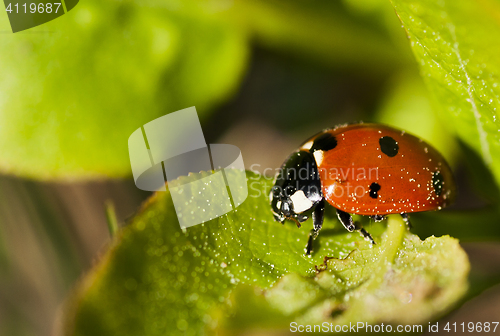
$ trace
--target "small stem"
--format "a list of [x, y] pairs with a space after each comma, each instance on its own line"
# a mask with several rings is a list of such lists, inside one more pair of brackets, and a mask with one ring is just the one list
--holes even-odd
[[110, 235], [113, 238], [118, 230], [118, 223], [117, 219], [114, 205], [112, 201], [108, 199], [105, 203], [105, 209], [107, 222]]
[[381, 260], [380, 262], [391, 263], [393, 262], [396, 256], [397, 252], [403, 241], [404, 236], [406, 231], [406, 224], [400, 215], [388, 215], [388, 226], [386, 232], [386, 236], [383, 242], [382, 246], [383, 254], [385, 257], [385, 261]]
[[[375, 267], [373, 274], [366, 283], [366, 293], [376, 293], [383, 282], [389, 267], [394, 261], [398, 251], [402, 244], [405, 234], [407, 231], [406, 224], [403, 220], [400, 215], [388, 215], [388, 225], [383, 237], [383, 240], [380, 246], [374, 248], [380, 249], [377, 263], [377, 267]], [[352, 305], [343, 316], [346, 321], [354, 320], [357, 318], [356, 313], [359, 311], [364, 309], [365, 302], [362, 300], [355, 300]]]
[[384, 235], [383, 241], [380, 249], [381, 253], [379, 257], [378, 266], [375, 273], [371, 279], [368, 286], [368, 290], [374, 289], [382, 283], [388, 268], [394, 261], [398, 251], [401, 246], [406, 230], [406, 224], [399, 215], [388, 215], [388, 225]]

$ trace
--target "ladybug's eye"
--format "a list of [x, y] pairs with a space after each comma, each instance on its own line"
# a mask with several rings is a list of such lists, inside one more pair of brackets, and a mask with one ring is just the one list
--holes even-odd
[[274, 197], [275, 198], [280, 196], [281, 194], [281, 188], [277, 186], [275, 186], [271, 189], [270, 196], [271, 200]]

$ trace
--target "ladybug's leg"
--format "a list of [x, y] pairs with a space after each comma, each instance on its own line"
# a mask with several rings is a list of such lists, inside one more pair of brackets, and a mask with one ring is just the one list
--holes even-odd
[[383, 215], [374, 215], [370, 216], [371, 218], [372, 219], [376, 222], [379, 222], [384, 220], [385, 218], [385, 216]]
[[337, 214], [338, 218], [341, 223], [349, 232], [353, 232], [356, 228], [354, 224], [353, 220], [350, 214], [341, 210], [337, 209]]
[[401, 217], [402, 217], [404, 221], [407, 225], [408, 230], [410, 230], [412, 227], [411, 223], [409, 219], [409, 215], [406, 213], [401, 213]]
[[313, 240], [317, 237], [320, 230], [322, 228], [324, 216], [325, 204], [324, 200], [321, 200], [316, 206], [312, 213], [313, 225], [313, 230], [311, 230], [306, 247], [306, 255], [310, 255], [312, 251]]
[[343, 225], [349, 232], [353, 232], [355, 230], [359, 230], [363, 237], [367, 240], [368, 240], [373, 244], [375, 244], [375, 242], [371, 236], [365, 229], [361, 227], [357, 227], [354, 223], [350, 214], [345, 212], [338, 209], [337, 210], [337, 215], [339, 219], [339, 220]]
[[376, 244], [371, 235], [363, 228], [362, 229], [361, 227], [360, 232], [365, 239], [365, 240], [369, 240], [373, 246], [374, 245]]

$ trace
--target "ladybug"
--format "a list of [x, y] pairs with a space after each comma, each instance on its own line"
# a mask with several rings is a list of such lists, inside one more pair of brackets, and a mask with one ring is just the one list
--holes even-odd
[[349, 232], [358, 231], [373, 244], [375, 243], [370, 234], [354, 223], [351, 214], [367, 215], [376, 221], [383, 220], [387, 214], [400, 214], [410, 227], [408, 213], [435, 210], [439, 210], [453, 202], [455, 195], [455, 187], [451, 169], [439, 152], [431, 146], [417, 137], [395, 128], [379, 124], [361, 123], [340, 126], [322, 131], [307, 140], [285, 160], [276, 177], [274, 185], [270, 193], [270, 203], [275, 220], [282, 223], [287, 219], [295, 221], [298, 226], [312, 216], [313, 228], [309, 235], [306, 250], [308, 256], [312, 251], [312, 243], [322, 227], [326, 202], [336, 208], [338, 219]]

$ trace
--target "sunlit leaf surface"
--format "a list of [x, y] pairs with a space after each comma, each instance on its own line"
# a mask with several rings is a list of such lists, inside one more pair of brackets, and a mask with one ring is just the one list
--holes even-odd
[[443, 119], [447, 121], [451, 129], [458, 134], [463, 141], [475, 149], [493, 172], [498, 183], [500, 180], [500, 120], [497, 120], [500, 109], [500, 50], [500, 2], [491, 0], [475, 1], [455, 1], [451, 0], [433, 1], [426, 0], [420, 1], [391, 0], [407, 33], [421, 70], [422, 75], [441, 108]]
[[[268, 195], [272, 182], [249, 172], [249, 197], [237, 210], [214, 220], [181, 231], [168, 193], [160, 193], [151, 198], [127, 227], [123, 229], [107, 253], [80, 285], [68, 305], [65, 328], [67, 335], [195, 335], [215, 329], [231, 333], [258, 326], [274, 329], [285, 327], [291, 320], [312, 323], [322, 322], [343, 323], [360, 320], [368, 322], [422, 322], [448, 311], [464, 293], [469, 266], [467, 257], [454, 238], [429, 238], [423, 242], [408, 232], [403, 222], [397, 217], [390, 218], [388, 227], [383, 223], [365, 225], [378, 244], [373, 247], [357, 233], [348, 233], [336, 220], [333, 212], [328, 211], [323, 231], [316, 241], [313, 257], [304, 256], [304, 246], [312, 223], [307, 222], [299, 229], [292, 223], [280, 224], [274, 221], [268, 203]], [[182, 183], [207, 174], [182, 177]]]

